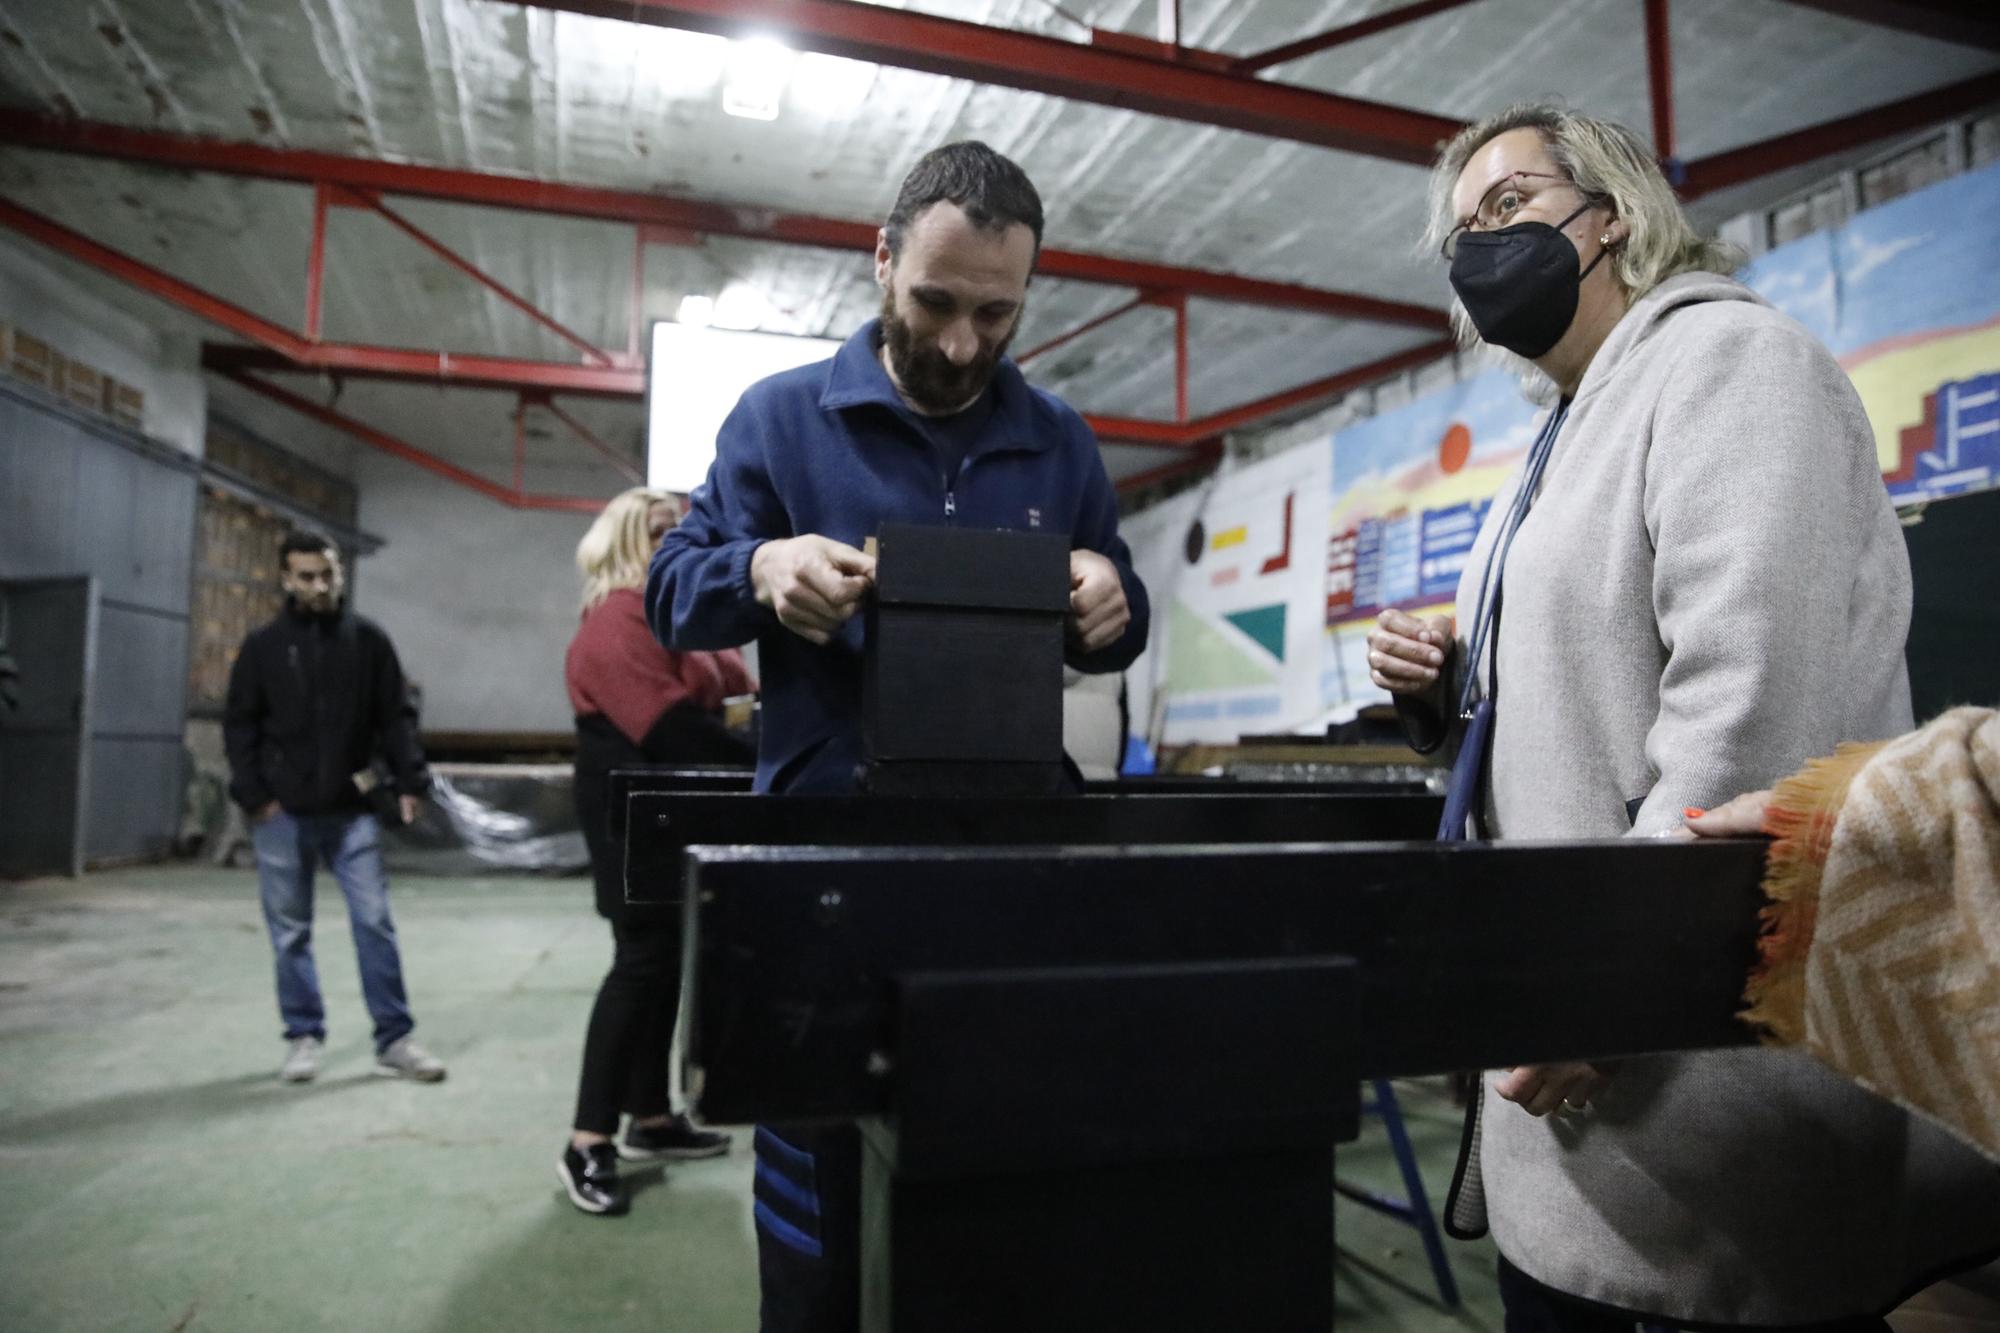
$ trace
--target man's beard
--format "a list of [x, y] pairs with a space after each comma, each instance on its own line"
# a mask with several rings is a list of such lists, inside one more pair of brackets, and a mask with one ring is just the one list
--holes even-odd
[[317, 596], [304, 596], [297, 593], [287, 593], [288, 598], [295, 610], [302, 615], [319, 618], [329, 618], [338, 614], [341, 604], [341, 594], [337, 593], [327, 597], [323, 601]]
[[934, 343], [921, 343], [909, 325], [897, 313], [893, 292], [884, 291], [880, 315], [884, 344], [894, 379], [903, 395], [922, 412], [941, 416], [963, 409], [988, 386], [1019, 325], [1019, 313], [1008, 335], [989, 351], [984, 350], [965, 366], [954, 365]]

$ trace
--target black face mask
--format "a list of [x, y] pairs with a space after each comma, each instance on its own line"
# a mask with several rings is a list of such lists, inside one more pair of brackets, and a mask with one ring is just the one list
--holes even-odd
[[1604, 250], [1579, 273], [1577, 248], [1559, 230], [1590, 207], [1588, 202], [1555, 226], [1531, 220], [1485, 232], [1466, 232], [1458, 238], [1450, 272], [1451, 283], [1483, 340], [1532, 360], [1545, 354], [1559, 342], [1575, 318], [1581, 283], [1609, 251]]

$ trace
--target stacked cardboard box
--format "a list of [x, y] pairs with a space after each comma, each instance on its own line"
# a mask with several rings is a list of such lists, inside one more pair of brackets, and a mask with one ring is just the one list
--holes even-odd
[[52, 382], [52, 360], [56, 355], [48, 344], [8, 325], [0, 325], [0, 362], [9, 374], [25, 382], [48, 388]]
[[142, 426], [144, 414], [144, 392], [107, 375], [103, 379], [100, 409], [106, 416], [136, 430]]
[[93, 412], [102, 412], [104, 376], [100, 371], [80, 361], [72, 359], [66, 361], [59, 392], [73, 404]]
[[0, 370], [16, 379], [51, 391], [79, 407], [100, 414], [134, 430], [141, 428], [144, 416], [144, 392], [119, 381], [92, 366], [66, 356], [41, 339], [4, 323], [0, 323]]

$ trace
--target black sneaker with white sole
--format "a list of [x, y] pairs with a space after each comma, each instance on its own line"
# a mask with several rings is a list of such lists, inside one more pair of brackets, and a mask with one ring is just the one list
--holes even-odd
[[558, 1172], [571, 1201], [581, 1211], [597, 1215], [617, 1214], [625, 1211], [627, 1201], [620, 1187], [617, 1172], [618, 1155], [612, 1144], [606, 1141], [582, 1150], [567, 1145], [558, 1163]]
[[718, 1157], [728, 1153], [732, 1142], [727, 1134], [695, 1128], [683, 1115], [674, 1115], [665, 1125], [646, 1127], [632, 1122], [618, 1146], [618, 1155], [628, 1161], [638, 1162], [658, 1159], [689, 1160]]

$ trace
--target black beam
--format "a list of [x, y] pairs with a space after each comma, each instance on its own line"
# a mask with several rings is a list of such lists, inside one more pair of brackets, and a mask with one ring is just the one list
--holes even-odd
[[1442, 799], [1424, 793], [1271, 794], [1240, 784], [1214, 793], [1108, 794], [1039, 797], [779, 796], [701, 792], [632, 791], [627, 802], [626, 897], [633, 904], [678, 904], [683, 897], [684, 852], [692, 844], [848, 847], [985, 847], [1342, 842], [1364, 839], [1418, 839], [1432, 836], [1442, 814]]
[[1735, 1017], [1755, 948], [1765, 847], [1761, 841], [1706, 843], [1627, 841], [1557, 845], [1385, 844], [1339, 846], [957, 850], [702, 847], [690, 850], [688, 1078], [702, 1116], [717, 1123], [854, 1118], [892, 1107], [894, 979], [914, 973], [1351, 955], [1359, 970], [1356, 1035], [1359, 1074], [1399, 1075], [1748, 1043], [1753, 1033]]
[[1787, 0], [1794, 5], [1920, 36], [1993, 50], [2000, 50], [2000, 13], [1992, 5], [1959, 0]]

